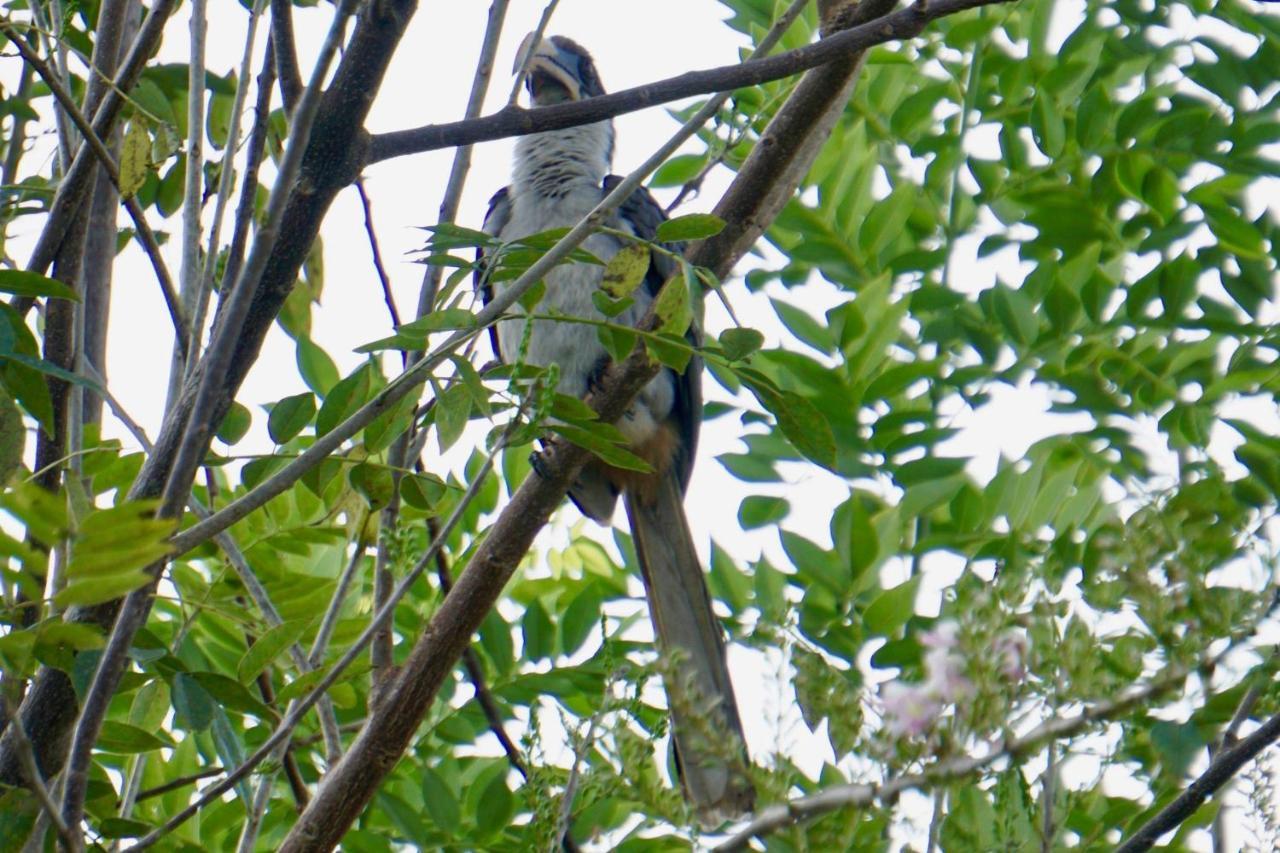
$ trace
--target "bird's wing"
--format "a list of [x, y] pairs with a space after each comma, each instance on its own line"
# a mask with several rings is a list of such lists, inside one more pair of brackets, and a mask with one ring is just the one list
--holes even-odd
[[[488, 235], [498, 237], [509, 222], [511, 214], [510, 187], [503, 187], [491, 197], [482, 229]], [[489, 283], [483, 247], [477, 249], [477, 262], [474, 280], [475, 286], [487, 306], [493, 297], [493, 286]], [[495, 358], [502, 360], [496, 324], [489, 326], [489, 335]]]
[[[695, 355], [682, 375], [677, 376], [676, 395], [672, 415], [677, 424], [681, 440], [675, 463], [682, 492], [688, 485], [695, 455], [702, 414], [701, 380], [702, 374], [701, 360]], [[636, 236], [646, 241], [655, 241], [658, 226], [668, 218], [647, 189], [640, 187], [619, 208], [618, 215], [631, 229]], [[653, 252], [645, 285], [650, 294], [655, 297], [662, 286], [671, 276], [679, 272], [678, 264], [669, 255]], [[614, 189], [623, 179], [615, 174], [604, 178], [603, 189], [606, 194]], [[700, 332], [696, 319], [686, 335], [695, 347], [700, 344]], [[677, 250], [675, 246], [663, 244], [666, 249]]]

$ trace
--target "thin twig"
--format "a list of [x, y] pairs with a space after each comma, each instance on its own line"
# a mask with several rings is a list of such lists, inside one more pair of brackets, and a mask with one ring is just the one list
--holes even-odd
[[[203, 269], [200, 259], [200, 245], [203, 232], [201, 222], [204, 171], [205, 71], [206, 0], [191, 0], [189, 26], [186, 163], [182, 212], [182, 229], [180, 287], [184, 316], [195, 317]], [[191, 370], [186, 364], [186, 355], [196, 349], [194, 344], [175, 351], [175, 362], [181, 369], [175, 370], [174, 387], [180, 387], [182, 378]], [[192, 337], [198, 339], [198, 331]]]
[[[463, 661], [475, 693], [475, 698], [486, 718], [490, 729], [503, 748], [511, 765], [524, 778], [528, 778], [528, 770], [518, 749], [505, 730], [505, 722], [486, 682], [480, 660], [471, 647], [463, 653]], [[442, 593], [447, 595], [452, 588], [453, 581], [447, 558], [441, 548], [436, 554], [436, 570]], [[433, 540], [439, 538], [439, 525], [435, 518], [427, 520], [428, 530]]]
[[269, 129], [270, 105], [275, 76], [275, 66], [272, 59], [274, 52], [274, 35], [268, 41], [262, 68], [258, 74], [254, 124], [250, 133], [246, 162], [235, 219], [232, 238], [228, 251], [221, 284], [221, 292], [226, 293], [238, 276], [243, 260], [249, 232], [255, 210], [260, 167], [265, 154], [265, 148]]
[[43, 780], [36, 760], [31, 742], [27, 736], [19, 714], [8, 714], [4, 697], [0, 696], [0, 718], [8, 719], [17, 752], [27, 778], [26, 780], [49, 819], [53, 824], [63, 847], [71, 851], [83, 849], [69, 829]]
[[219, 766], [214, 767], [205, 769], [189, 775], [181, 777], [151, 788], [142, 790], [136, 797], [136, 802], [162, 795], [223, 772], [223, 768]]
[[242, 114], [249, 86], [250, 70], [258, 23], [266, 0], [256, 0], [251, 9], [233, 102], [221, 166], [217, 195], [203, 266], [191, 316], [191, 343], [184, 356], [187, 376], [194, 367], [198, 356], [211, 291], [223, 220], [232, 192], [235, 153], [238, 151]]
[[[362, 535], [357, 540], [350, 559], [337, 580], [334, 591], [308, 655], [308, 660], [312, 669], [320, 667], [327, 649], [330, 638], [338, 620], [357, 570], [367, 550]], [[363, 530], [365, 518], [363, 516], [358, 527]]]
[[544, 36], [552, 16], [560, 0], [549, 0], [542, 13], [538, 23], [527, 43], [527, 49], [525, 53], [517, 58], [518, 66], [507, 102], [508, 107], [516, 104], [528, 73], [530, 63], [537, 46]]
[[1043, 805], [1041, 832], [1041, 847], [1042, 853], [1053, 853], [1053, 842], [1056, 832], [1054, 801], [1056, 795], [1057, 769], [1057, 746], [1055, 741], [1050, 741], [1047, 745], [1047, 763], [1042, 780], [1042, 789], [1041, 798]]
[[574, 752], [574, 756], [569, 775], [562, 795], [554, 838], [556, 846], [562, 846], [572, 841], [570, 832], [574, 800], [576, 796], [580, 773], [582, 763], [593, 742], [593, 737], [599, 716], [598, 712], [590, 717], [586, 732]]
[[392, 290], [388, 274], [383, 261], [373, 221], [372, 207], [362, 177], [354, 182], [362, 207], [366, 232], [376, 273], [382, 289], [383, 295], [393, 326], [399, 327], [402, 323]]

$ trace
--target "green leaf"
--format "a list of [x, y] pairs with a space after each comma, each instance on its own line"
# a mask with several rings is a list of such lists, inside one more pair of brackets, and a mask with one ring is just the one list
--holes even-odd
[[330, 388], [316, 416], [316, 435], [321, 436], [328, 433], [362, 407], [372, 397], [372, 368], [367, 364], [361, 366]]
[[921, 576], [917, 575], [895, 588], [885, 590], [870, 603], [863, 615], [863, 624], [867, 633], [884, 636], [891, 636], [907, 622], [915, 613], [914, 606]]
[[876, 203], [866, 217], [859, 231], [858, 244], [866, 256], [875, 257], [893, 240], [900, 235], [916, 202], [918, 190], [914, 184], [903, 182], [888, 197]]
[[586, 584], [569, 602], [561, 620], [561, 649], [564, 654], [571, 655], [578, 650], [594, 628], [599, 624], [602, 596], [595, 582]]
[[602, 290], [615, 299], [621, 299], [630, 295], [644, 280], [650, 265], [650, 247], [641, 243], [631, 243], [624, 246], [611, 258], [606, 266], [601, 283]]
[[135, 195], [145, 182], [149, 172], [149, 161], [151, 150], [151, 141], [146, 121], [138, 115], [130, 121], [121, 144], [119, 163], [119, 190], [122, 198], [127, 199]]
[[241, 659], [237, 668], [238, 679], [243, 683], [248, 683], [275, 661], [280, 658], [287, 648], [299, 640], [306, 631], [311, 622], [310, 618], [287, 621], [268, 630], [252, 645]]
[[308, 425], [317, 412], [314, 394], [307, 392], [283, 398], [271, 407], [268, 422], [268, 433], [276, 445], [283, 445], [292, 439]]
[[537, 661], [551, 657], [554, 653], [555, 629], [545, 609], [536, 597], [526, 608], [521, 624], [523, 640], [523, 656], [530, 661]]
[[100, 734], [95, 746], [103, 751], [111, 753], [130, 754], [149, 752], [173, 745], [171, 741], [163, 735], [163, 730], [157, 730], [160, 735], [116, 720], [107, 720], [102, 723]]
[[652, 473], [652, 467], [644, 460], [613, 440], [609, 430], [617, 430], [607, 425], [601, 424], [588, 427], [570, 424], [554, 423], [547, 425], [549, 429], [573, 443], [590, 451], [605, 462], [614, 467], [645, 473]]
[[80, 297], [74, 290], [64, 283], [33, 272], [14, 269], [0, 270], [0, 291], [18, 296], [55, 298], [73, 301], [80, 301]]
[[429, 766], [422, 769], [422, 796], [425, 807], [432, 820], [438, 828], [448, 835], [452, 835], [458, 827], [461, 818], [457, 795], [446, 783], [443, 777]]
[[241, 404], [233, 401], [230, 408], [216, 432], [217, 438], [227, 445], [233, 445], [237, 443], [247, 434], [252, 422], [252, 416], [249, 410]]
[[691, 324], [693, 315], [688, 284], [686, 275], [678, 274], [672, 276], [663, 286], [655, 299], [653, 310], [660, 321], [660, 331], [682, 336]]
[[764, 335], [755, 329], [735, 327], [723, 331], [718, 339], [727, 359], [737, 361], [745, 358], [760, 349], [764, 342]]
[[681, 154], [673, 157], [666, 161], [654, 174], [649, 183], [651, 187], [659, 188], [663, 187], [680, 186], [695, 178], [707, 162], [707, 154]]
[[64, 608], [74, 606], [90, 606], [119, 598], [150, 583], [152, 577], [140, 569], [92, 576], [71, 582], [54, 597], [55, 603]]
[[433, 475], [425, 474], [409, 474], [402, 476], [400, 482], [400, 494], [403, 501], [415, 509], [426, 511], [434, 509], [445, 493], [447, 488], [444, 482]]
[[1052, 95], [1042, 91], [1036, 98], [1032, 108], [1031, 129], [1037, 145], [1047, 157], [1056, 158], [1062, 155], [1065, 142], [1065, 124], [1061, 111]]
[[297, 338], [297, 364], [303, 379], [309, 388], [322, 398], [338, 383], [340, 375], [336, 366], [327, 353], [308, 338]]
[[472, 407], [472, 399], [464, 385], [457, 383], [450, 386], [437, 396], [433, 411], [437, 432], [437, 437], [441, 453], [447, 451], [461, 436], [471, 415]]
[[993, 301], [996, 317], [1014, 341], [1023, 346], [1033, 343], [1038, 335], [1039, 325], [1034, 315], [1032, 303], [1021, 290], [1015, 290], [1003, 285], [998, 285], [994, 288]]
[[836, 452], [835, 439], [830, 424], [813, 403], [795, 392], [778, 390], [753, 378], [743, 377], [761, 404], [774, 415], [783, 433], [796, 449], [812, 461], [829, 469], [834, 469], [836, 462]]
[[181, 672], [175, 675], [172, 686], [172, 701], [176, 716], [177, 725], [192, 731], [201, 731], [209, 727], [212, 723], [215, 705], [214, 699], [200, 682], [189, 673]]
[[0, 490], [6, 486], [17, 471], [21, 468], [25, 446], [26, 432], [21, 412], [8, 392], [0, 385]]
[[673, 242], [702, 239], [716, 235], [725, 227], [725, 222], [715, 215], [702, 213], [691, 213], [668, 220], [660, 224], [656, 231], [655, 239], [660, 242]]
[[486, 785], [477, 805], [476, 822], [478, 830], [484, 835], [491, 835], [507, 827], [514, 815], [516, 806], [514, 798], [505, 780], [505, 774], [498, 774]]
[[416, 320], [397, 327], [397, 333], [412, 336], [418, 336], [440, 331], [464, 330], [474, 328], [476, 324], [475, 315], [469, 310], [458, 308], [446, 308], [436, 310]]
[[739, 524], [745, 529], [755, 529], [779, 522], [789, 514], [790, 506], [786, 499], [774, 496], [750, 495], [741, 502], [738, 513]]

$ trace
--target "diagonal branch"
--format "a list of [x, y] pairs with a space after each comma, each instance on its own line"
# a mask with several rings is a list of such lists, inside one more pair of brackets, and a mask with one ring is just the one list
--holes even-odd
[[1181, 684], [1193, 670], [1177, 669], [1143, 686], [1132, 689], [1116, 699], [1099, 703], [1074, 716], [1047, 720], [1025, 735], [1007, 739], [981, 756], [962, 756], [940, 762], [919, 773], [899, 776], [881, 784], [848, 784], [832, 786], [812, 795], [766, 808], [744, 826], [715, 848], [716, 853], [746, 850], [751, 840], [841, 809], [869, 807], [881, 802], [890, 802], [903, 791], [929, 788], [940, 782], [969, 777], [1001, 759], [1023, 755], [1038, 748], [1044, 743], [1075, 735], [1097, 722], [1118, 718], [1136, 706]]
[[753, 59], [738, 64], [694, 72], [585, 100], [531, 109], [510, 106], [487, 117], [374, 135], [367, 162], [372, 163], [399, 156], [489, 140], [584, 125], [683, 98], [736, 89], [781, 79], [844, 58], [882, 43], [912, 38], [920, 34], [931, 21], [966, 10], [1011, 0], [920, 0], [912, 5], [822, 39], [814, 43], [767, 58]]
[[275, 46], [275, 71], [278, 78], [286, 113], [291, 114], [296, 106], [304, 88], [302, 77], [299, 68], [293, 28], [291, 0], [271, 0], [271, 25], [272, 39]]
[[1218, 753], [1209, 766], [1187, 789], [1135, 832], [1130, 838], [1117, 848], [1117, 853], [1136, 853], [1150, 849], [1161, 836], [1175, 829], [1194, 814], [1205, 801], [1234, 777], [1241, 768], [1280, 738], [1280, 713], [1269, 719], [1250, 735]]

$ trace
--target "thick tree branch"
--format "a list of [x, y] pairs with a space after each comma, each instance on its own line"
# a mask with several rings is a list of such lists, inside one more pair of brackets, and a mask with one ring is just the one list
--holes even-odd
[[1234, 745], [1219, 752], [1204, 772], [1181, 794], [1141, 827], [1117, 849], [1117, 853], [1136, 853], [1150, 849], [1161, 836], [1175, 829], [1194, 814], [1205, 801], [1233, 778], [1240, 769], [1280, 738], [1280, 713], [1266, 721], [1255, 731]]
[[683, 98], [746, 87], [785, 78], [888, 42], [917, 37], [931, 21], [966, 10], [1011, 0], [921, 0], [908, 7], [796, 49], [772, 57], [749, 60], [739, 64], [689, 73], [648, 84], [585, 100], [532, 109], [511, 106], [487, 117], [374, 135], [367, 162], [374, 163], [397, 156], [587, 124]]
[[[161, 517], [178, 516], [186, 505], [195, 475], [221, 413], [218, 392], [222, 375], [228, 370], [234, 353], [237, 332], [251, 304], [256, 286], [268, 262], [306, 150], [328, 68], [338, 49], [347, 19], [353, 11], [353, 0], [345, 0], [338, 8], [307, 88], [294, 114], [294, 126], [277, 175], [277, 182], [267, 206], [267, 214], [246, 264], [228, 298], [223, 303], [222, 322], [201, 364], [206, 370], [195, 389], [191, 415], [171, 458], [158, 513]], [[85, 698], [71, 743], [65, 774], [63, 816], [69, 825], [77, 825], [81, 819], [92, 749], [121, 675], [128, 663], [127, 652], [150, 611], [153, 589], [164, 563], [153, 567], [154, 582], [129, 594], [123, 603]]]

